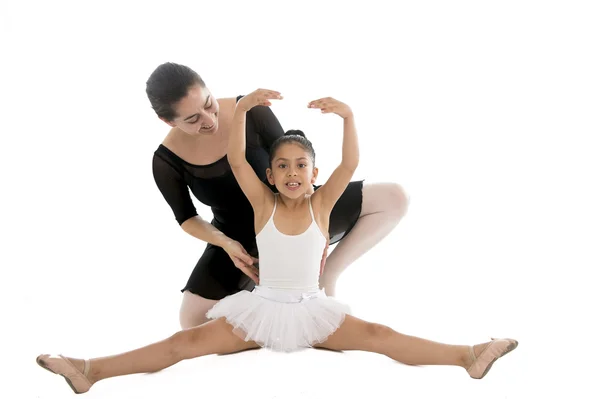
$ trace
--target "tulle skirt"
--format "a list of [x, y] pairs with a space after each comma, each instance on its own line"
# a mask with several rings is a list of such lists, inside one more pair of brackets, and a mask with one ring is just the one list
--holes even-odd
[[338, 329], [345, 319], [346, 314], [350, 314], [350, 309], [347, 305], [327, 296], [323, 290], [301, 293], [294, 291], [269, 288], [260, 286], [256, 286], [252, 292], [242, 291], [224, 298], [205, 314], [210, 319], [216, 319], [224, 317], [229, 324], [233, 326], [234, 333], [247, 341], [253, 341], [262, 347], [281, 352], [289, 352], [311, 347], [318, 343], [322, 343], [334, 332]]

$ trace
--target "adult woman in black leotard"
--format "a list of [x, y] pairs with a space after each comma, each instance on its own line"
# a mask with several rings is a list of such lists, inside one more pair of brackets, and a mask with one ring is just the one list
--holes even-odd
[[[243, 97], [216, 99], [196, 72], [184, 65], [166, 63], [159, 66], [148, 79], [146, 91], [151, 104], [158, 117], [173, 128], [154, 153], [153, 172], [157, 186], [171, 208], [178, 223], [185, 232], [208, 244], [182, 291], [184, 295], [180, 312], [181, 328], [189, 328], [207, 322], [205, 314], [218, 300], [244, 289], [251, 290], [258, 278], [256, 243], [252, 208], [233, 176], [226, 158], [228, 138], [236, 101]], [[327, 258], [320, 283], [329, 296], [335, 296], [335, 282], [346, 267], [376, 244], [394, 228], [406, 212], [408, 204], [407, 196], [398, 184], [390, 183], [365, 184], [361, 181], [351, 182], [331, 213], [330, 222], [330, 244], [339, 243]], [[285, 132], [269, 107], [255, 107], [247, 115], [247, 159], [261, 179], [265, 179], [270, 144]], [[191, 199], [190, 192], [201, 202], [211, 207], [214, 217], [210, 223], [199, 217]]]

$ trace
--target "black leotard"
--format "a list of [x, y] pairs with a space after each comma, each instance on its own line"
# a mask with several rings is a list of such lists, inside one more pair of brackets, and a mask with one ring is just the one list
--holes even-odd
[[[185, 161], [161, 144], [154, 153], [153, 162], [153, 172], [155, 181], [164, 198], [170, 206], [177, 221], [180, 225], [189, 218], [198, 215], [191, 199], [190, 192], [202, 203], [211, 207], [214, 217], [211, 223], [226, 235], [239, 242], [252, 255], [258, 257], [256, 248], [253, 209], [238, 184], [230, 168], [226, 156], [209, 165], [194, 165]], [[236, 268], [226, 252], [218, 246], [208, 244], [182, 291], [187, 290], [208, 299], [220, 299], [244, 289], [251, 290], [254, 286], [254, 282]], [[266, 178], [266, 170], [269, 165], [269, 147], [276, 139], [284, 134], [282, 127], [269, 107], [258, 106], [251, 109], [246, 115], [246, 137], [247, 145], [246, 158], [261, 180], [268, 184]], [[350, 183], [334, 207], [330, 217], [330, 244], [334, 244], [344, 237], [351, 229], [360, 215], [362, 203], [362, 181], [355, 181]]]

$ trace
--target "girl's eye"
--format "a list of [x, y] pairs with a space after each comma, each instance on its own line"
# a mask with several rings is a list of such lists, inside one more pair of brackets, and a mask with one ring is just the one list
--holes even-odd
[[284, 168], [287, 166], [285, 164], [281, 164], [280, 163], [279, 168]]

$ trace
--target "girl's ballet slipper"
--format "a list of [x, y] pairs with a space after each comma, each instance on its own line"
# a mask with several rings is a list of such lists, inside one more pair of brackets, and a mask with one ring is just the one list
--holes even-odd
[[496, 360], [515, 349], [518, 345], [518, 341], [511, 339], [498, 339], [492, 338], [492, 340], [483, 350], [477, 358], [474, 353], [473, 347], [470, 347], [470, 353], [473, 361], [471, 365], [467, 370], [470, 376], [475, 379], [481, 379], [486, 375]]
[[87, 375], [89, 371], [89, 360], [84, 360], [84, 372], [82, 373], [67, 359], [61, 355], [56, 356], [46, 355], [41, 355], [36, 358], [37, 364], [47, 370], [59, 375], [63, 376], [73, 391], [77, 394], [86, 393], [93, 384], [88, 380]]

